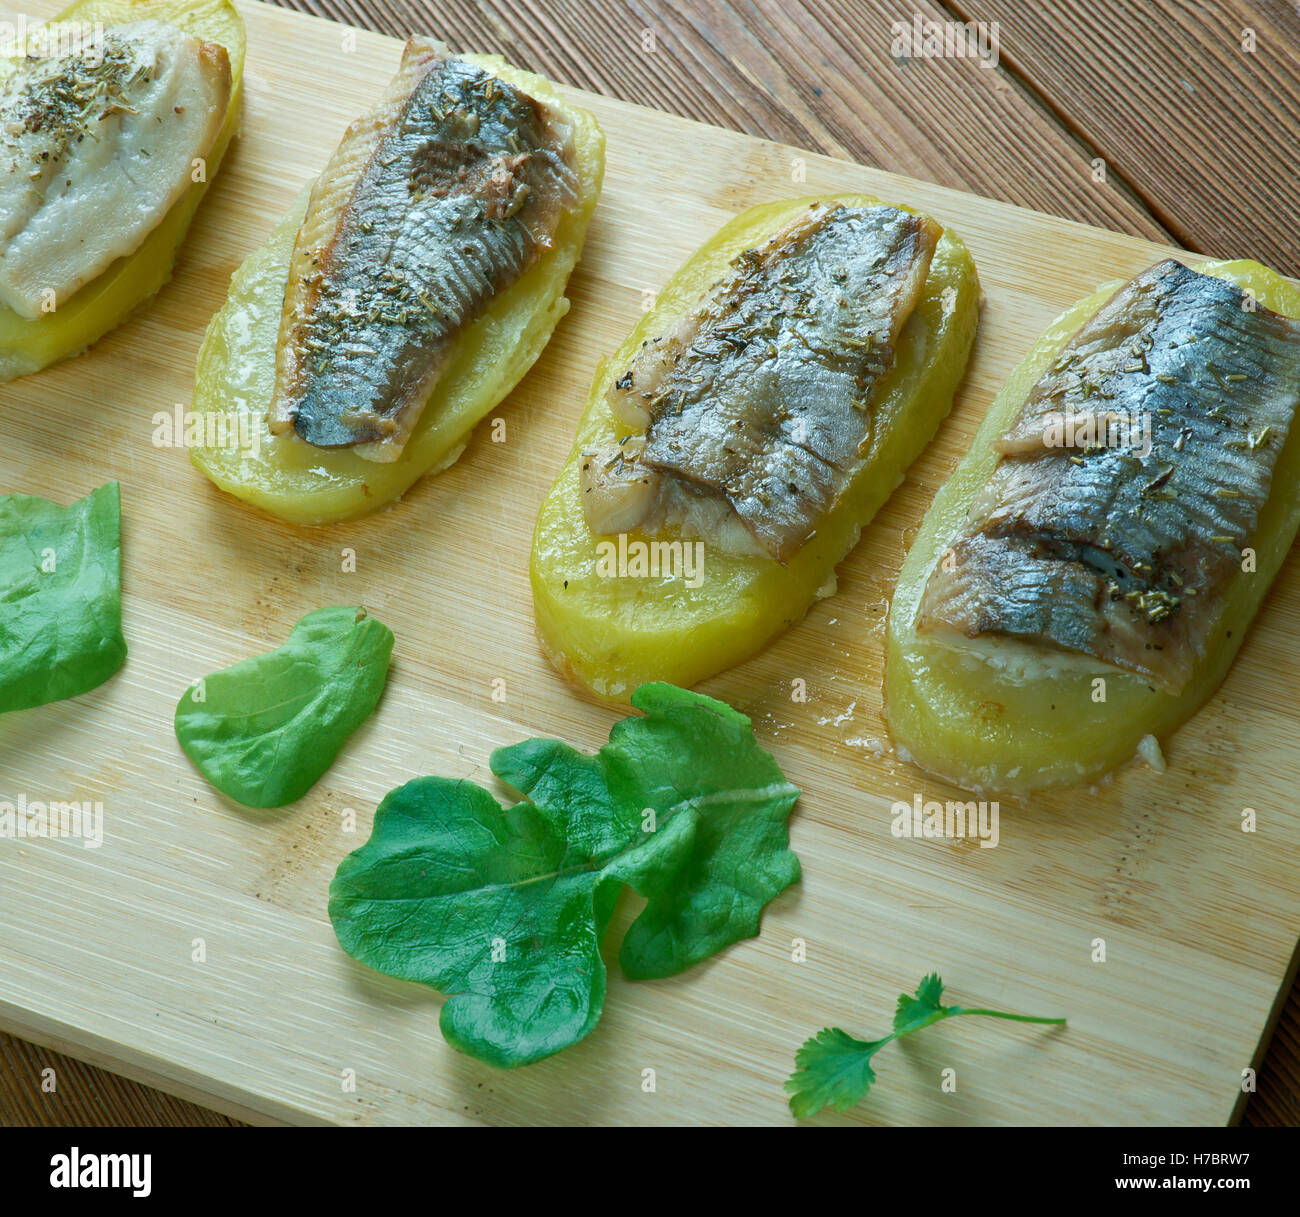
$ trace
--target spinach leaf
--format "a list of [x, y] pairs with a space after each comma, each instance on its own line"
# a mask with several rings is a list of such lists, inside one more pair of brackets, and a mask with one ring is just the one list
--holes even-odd
[[121, 667], [126, 655], [121, 606], [120, 487], [111, 481], [65, 509], [39, 497], [16, 494], [0, 496], [0, 712], [23, 709], [81, 694], [102, 684]]
[[601, 1017], [607, 976], [600, 948], [622, 885], [628, 884], [648, 901], [623, 941], [620, 964], [632, 978], [668, 976], [757, 931], [763, 906], [800, 876], [798, 860], [788, 847], [787, 819], [799, 794], [753, 737], [748, 718], [721, 702], [662, 683], [638, 688], [631, 703], [645, 714], [618, 722], [601, 752], [591, 757], [553, 740], [529, 740], [492, 753], [492, 771], [525, 797], [506, 809], [485, 789], [465, 781], [426, 776], [391, 791], [377, 810], [370, 840], [342, 861], [331, 886], [329, 912], [340, 944], [358, 960], [388, 975], [430, 985], [450, 995], [440, 1014], [443, 1034], [454, 1047], [498, 1067], [536, 1062], [582, 1039]]
[[235, 800], [253, 808], [276, 808], [301, 798], [328, 768], [348, 737], [372, 713], [385, 685], [394, 639], [392, 632], [360, 607], [330, 607], [307, 614], [295, 625], [285, 645], [267, 654], [251, 658], [205, 678], [182, 696], [175, 715], [175, 733], [183, 750], [213, 787]]

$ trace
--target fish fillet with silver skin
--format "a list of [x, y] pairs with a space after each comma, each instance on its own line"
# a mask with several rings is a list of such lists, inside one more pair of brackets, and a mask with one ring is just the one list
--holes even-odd
[[195, 165], [210, 153], [223, 124], [231, 100], [231, 68], [225, 47], [190, 36], [167, 22], [151, 19], [108, 28], [101, 43], [57, 57], [27, 59], [0, 84], [0, 304], [31, 320], [60, 306], [118, 259], [134, 253], [194, 181]]
[[704, 302], [672, 331], [647, 342], [608, 392], [609, 406], [630, 434], [612, 449], [589, 453], [583, 467], [584, 508], [591, 531], [605, 535], [637, 528], [652, 532], [669, 523], [728, 552], [751, 553], [784, 563], [806, 542], [849, 485], [871, 449], [873, 398], [894, 361], [895, 344], [922, 291], [941, 229], [932, 219], [887, 206], [857, 208], [816, 204], [758, 247], [741, 253]]
[[400, 69], [377, 108], [353, 124], [314, 188], [291, 260], [279, 340], [275, 394], [268, 415], [273, 433], [295, 431], [304, 441], [323, 448], [348, 448], [368, 460], [395, 461], [439, 382], [456, 338], [551, 245], [560, 219], [578, 195], [571, 127], [558, 115], [486, 70], [448, 55], [438, 43], [413, 38], [404, 49]]
[[[994, 445], [1002, 456], [950, 549], [929, 577], [916, 618], [916, 632], [964, 644], [990, 637], [1015, 640], [1047, 653], [1082, 655], [1145, 677], [1170, 694], [1186, 686], [1221, 610], [1224, 589], [1241, 567], [1300, 399], [1300, 324], [1257, 305], [1232, 284], [1167, 259], [1133, 279], [1080, 328], [1030, 394], [1017, 420]], [[1082, 447], [1062, 443], [1062, 419], [1096, 421], [1081, 431], [1093, 440]], [[1136, 429], [1109, 425], [1139, 418], [1149, 427], [1150, 443], [1109, 442]]]

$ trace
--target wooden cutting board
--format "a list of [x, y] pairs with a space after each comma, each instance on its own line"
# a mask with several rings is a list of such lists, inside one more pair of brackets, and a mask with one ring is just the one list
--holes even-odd
[[[955, 1001], [1070, 1017], [1064, 1031], [967, 1020], [935, 1028], [878, 1058], [880, 1087], [849, 1119], [865, 1123], [1226, 1123], [1240, 1106], [1242, 1071], [1257, 1062], [1300, 935], [1300, 752], [1292, 709], [1300, 674], [1300, 561], [1287, 564], [1219, 696], [1166, 745], [1167, 773], [1132, 766], [1098, 788], [1002, 803], [998, 848], [892, 837], [890, 804], [957, 794], [891, 755], [880, 716], [882, 624], [901, 557], [932, 495], [957, 462], [998, 385], [1042, 326], [1100, 280], [1130, 275], [1168, 252], [1152, 244], [583, 94], [609, 135], [607, 185], [569, 294], [574, 306], [534, 370], [501, 410], [505, 443], [481, 429], [458, 464], [372, 518], [319, 530], [291, 527], [221, 495], [174, 449], [153, 447], [153, 413], [190, 402], [194, 354], [229, 280], [396, 69], [398, 42], [248, 2], [249, 54], [244, 129], [199, 215], [172, 282], [153, 303], [81, 358], [0, 390], [7, 438], [2, 487], [68, 502], [113, 477], [123, 483], [128, 664], [111, 682], [82, 698], [0, 718], [0, 798], [102, 800], [107, 840], [98, 851], [67, 841], [0, 841], [0, 1022], [6, 1029], [249, 1119], [334, 1122], [651, 1123], [789, 1122], [781, 1088], [798, 1044], [826, 1023], [872, 1037], [886, 1030], [896, 994], [937, 968]], [[324, 910], [337, 861], [362, 841], [381, 796], [410, 777], [434, 772], [490, 783], [491, 748], [541, 733], [595, 749], [619, 715], [567, 686], [544, 662], [534, 641], [527, 563], [534, 512], [569, 446], [598, 356], [613, 349], [678, 263], [731, 215], [760, 200], [859, 189], [930, 211], [968, 241], [988, 295], [973, 365], [952, 417], [840, 570], [839, 591], [760, 657], [705, 687], [753, 716], [758, 735], [804, 792], [791, 831], [806, 877], [769, 907], [761, 936], [674, 980], [632, 984], [613, 971], [605, 1018], [585, 1043], [523, 1071], [498, 1072], [449, 1050], [437, 1032], [438, 994], [367, 972], [338, 948]], [[382, 705], [305, 800], [279, 812], [248, 812], [222, 799], [188, 766], [171, 733], [174, 704], [193, 678], [279, 644], [303, 612], [331, 603], [364, 603], [397, 633], [394, 669]], [[1244, 807], [1257, 809], [1257, 832], [1241, 831]], [[611, 942], [636, 911], [626, 897]], [[807, 703], [791, 701], [794, 679], [807, 682]]]

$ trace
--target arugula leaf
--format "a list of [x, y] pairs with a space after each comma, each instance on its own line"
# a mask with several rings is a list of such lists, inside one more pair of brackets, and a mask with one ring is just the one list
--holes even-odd
[[498, 1067], [512, 1067], [542, 1059], [584, 1038], [601, 1017], [607, 972], [599, 950], [624, 883], [648, 900], [623, 941], [621, 965], [632, 978], [671, 975], [757, 931], [763, 906], [799, 877], [798, 860], [788, 847], [787, 819], [799, 794], [755, 740], [747, 718], [721, 702], [662, 683], [638, 688], [631, 703], [645, 714], [616, 723], [607, 745], [592, 757], [556, 741], [534, 739], [494, 751], [491, 771], [525, 797], [507, 809], [477, 784], [433, 777], [416, 779], [388, 794], [377, 811], [370, 840], [342, 861], [331, 886], [329, 913], [341, 946], [364, 964], [394, 977], [428, 984], [449, 995], [439, 1021], [445, 1037], [456, 1048]]
[[121, 613], [120, 487], [111, 481], [65, 509], [41, 498], [18, 494], [0, 495], [0, 712], [24, 709], [81, 694], [102, 684], [121, 667], [126, 655]]
[[249, 808], [275, 808], [292, 802], [306, 793], [329, 767], [349, 735], [371, 714], [384, 688], [394, 642], [393, 632], [360, 607], [329, 607], [307, 614], [296, 624], [284, 646], [204, 678], [182, 696], [175, 714], [175, 735], [187, 755], [213, 787]]
[[945, 1007], [940, 1002], [944, 986], [936, 972], [925, 975], [913, 995], [899, 994], [892, 1032], [881, 1040], [862, 1041], [837, 1028], [825, 1028], [805, 1043], [795, 1054], [796, 1070], [785, 1083], [792, 1113], [799, 1119], [811, 1117], [827, 1106], [842, 1114], [864, 1098], [877, 1078], [869, 1061], [886, 1044], [947, 1018], [975, 1015], [1029, 1023], [1056, 1025], [1066, 1024], [1066, 1018], [1040, 1018], [981, 1008]]

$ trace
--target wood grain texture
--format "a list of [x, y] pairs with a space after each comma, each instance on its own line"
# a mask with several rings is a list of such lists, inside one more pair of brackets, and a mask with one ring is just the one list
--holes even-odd
[[1003, 65], [1029, 81], [1068, 131], [1091, 147], [1102, 148], [1110, 170], [1120, 174], [1139, 200], [1180, 245], [1221, 257], [1252, 256], [1289, 275], [1300, 274], [1295, 153], [1300, 124], [1300, 13], [1289, 0], [1218, 0], [1214, 3], [1098, 4], [1089, 0], [951, 0], [950, 7], [966, 20], [999, 21]]
[[[1288, 662], [1280, 676], [1238, 675], [1252, 649], [1284, 652], [1293, 627], [1297, 581], [1286, 577], [1221, 699], [1223, 716], [1199, 720], [1178, 737], [1181, 761], [1190, 767], [1180, 806], [1161, 806], [1162, 786], [1133, 773], [1103, 793], [1086, 818], [1096, 837], [1073, 825], [1070, 806], [1030, 806], [1021, 811], [1029, 835], [991, 866], [975, 867], [970, 857], [899, 856], [863, 839], [863, 820], [879, 827], [881, 793], [917, 779], [902, 766], [858, 757], [847, 733], [878, 731], [878, 636], [855, 636], [833, 610], [884, 602], [906, 535], [969, 433], [1022, 336], [1008, 317], [987, 317], [979, 359], [955, 420], [843, 571], [841, 595], [767, 655], [710, 688], [753, 714], [787, 766], [808, 791], [795, 840], [815, 878], [790, 907], [777, 909], [759, 943], [738, 948], [693, 987], [690, 977], [652, 991], [619, 983], [599, 1045], [592, 1043], [520, 1080], [521, 1111], [548, 1112], [559, 1089], [571, 1085], [589, 1104], [593, 1119], [637, 1118], [625, 1098], [609, 1098], [592, 1075], [618, 1061], [610, 1041], [644, 1043], [658, 1018], [704, 1026], [756, 992], [790, 995], [781, 969], [772, 970], [792, 927], [816, 926], [826, 949], [811, 1001], [801, 985], [796, 1015], [773, 1031], [741, 1018], [742, 1059], [726, 1062], [764, 1087], [786, 1066], [774, 1071], [770, 1058], [788, 1051], [820, 1019], [851, 1023], [855, 1012], [886, 1011], [923, 954], [963, 983], [962, 999], [1040, 1006], [1070, 989], [1052, 952], [1031, 945], [1025, 960], [1041, 964], [1042, 977], [1013, 980], [1005, 954], [957, 923], [944, 932], [934, 918], [954, 911], [949, 892], [992, 881], [1002, 894], [998, 901], [962, 905], [990, 918], [1032, 912], [1034, 885], [1055, 868], [1036, 861], [1060, 850], [1106, 859], [1104, 875], [1081, 864], [1059, 878], [1088, 916], [1110, 917], [1123, 933], [1141, 934], [1144, 909], [1161, 895], [1185, 899], [1191, 921], [1156, 926], [1208, 970], [1209, 1001], [1225, 1018], [1231, 998], [1268, 1005], [1258, 950], [1247, 950], [1245, 993], [1233, 989], [1240, 940], [1219, 939], [1226, 906], [1220, 895], [1196, 889], [1193, 876], [1169, 865], [1167, 850], [1200, 847], [1186, 817], [1205, 810], [1201, 804], [1207, 773], [1229, 783], [1228, 802], [1261, 776], [1237, 772], [1222, 736], [1255, 738], [1260, 720], [1283, 731], [1275, 700], [1287, 686]], [[512, 401], [508, 417], [537, 438], [540, 455], [494, 453], [480, 439], [458, 468], [408, 496], [408, 503], [355, 529], [294, 531], [256, 517], [208, 490], [183, 463], [143, 450], [138, 433], [125, 442], [110, 418], [101, 438], [130, 464], [130, 478], [110, 460], [94, 460], [77, 492], [107, 475], [134, 481], [138, 491], [155, 485], [159, 501], [131, 528], [153, 541], [214, 529], [217, 549], [202, 578], [170, 579], [142, 562], [128, 573], [143, 585], [165, 585], [169, 593], [136, 622], [150, 640], [164, 629], [174, 641], [133, 656], [134, 675], [120, 695], [115, 686], [100, 698], [101, 714], [117, 695], [153, 724], [140, 741], [146, 760], [121, 759], [97, 771], [106, 790], [149, 782], [149, 765], [175, 763], [158, 743], [174, 692], [174, 669], [215, 666], [277, 642], [305, 605], [302, 584], [315, 579], [321, 594], [356, 595], [353, 586], [331, 573], [330, 555], [359, 535], [380, 562], [400, 548], [440, 553], [433, 604], [440, 621], [475, 622], [479, 602], [439, 583], [458, 575], [469, 580], [486, 559], [456, 550], [453, 538], [499, 520], [503, 547], [489, 559], [494, 575], [510, 591], [495, 638], [479, 647], [483, 655], [465, 655], [469, 624], [448, 655], [449, 639], [430, 632], [427, 615], [403, 613], [398, 632], [420, 643], [401, 684], [397, 707], [385, 711], [421, 724], [464, 716], [467, 701], [476, 709], [456, 737], [420, 747], [414, 740], [385, 747], [374, 769], [344, 761], [318, 795], [268, 824], [252, 824], [182, 770], [174, 785], [194, 809], [193, 837], [167, 853], [200, 869], [197, 889], [217, 880], [212, 858], [235, 854], [257, 879], [240, 892], [230, 924], [241, 924], [243, 946], [274, 951], [277, 936], [240, 919], [313, 907], [342, 845], [330, 819], [341, 798], [365, 808], [396, 781], [393, 775], [479, 765], [504, 730], [555, 733], [595, 747], [611, 717], [554, 689], [555, 677], [530, 652], [526, 581], [520, 581], [527, 541], [514, 535], [502, 514], [502, 498], [522, 499], [528, 517], [544, 489], [546, 470], [558, 466], [593, 357], [634, 318], [640, 287], [659, 283], [714, 221], [756, 197], [777, 197], [790, 153], [718, 142], [718, 135], [682, 128], [646, 149], [647, 157], [680, 147], [690, 160], [736, 167], [734, 186], [676, 165], [667, 174], [667, 193], [682, 192], [683, 230], [662, 249], [651, 249], [652, 217], [638, 222], [633, 200], [614, 189], [614, 167], [636, 172], [634, 127], [627, 126], [628, 160], [612, 161], [607, 223], [593, 231], [592, 248], [572, 290], [575, 309], [542, 364]], [[360, 2], [334, 11], [399, 35], [415, 27], [446, 34], [458, 46], [501, 51], [521, 64], [581, 86], [1004, 198], [1157, 237], [1166, 230], [1113, 173], [1109, 190], [1084, 189], [1062, 167], [1084, 168], [1098, 151], [1084, 136], [1061, 132], [1050, 105], [1010, 72], [984, 73], [973, 65], [912, 64], [881, 85], [881, 74], [897, 67], [863, 31], [887, 14], [884, 6], [821, 6], [797, 19], [805, 44], [775, 7], [547, 5], [538, 15], [520, 16], [510, 5], [439, 5], [436, 19]], [[166, 296], [167, 317], [140, 318], [84, 361], [51, 374], [70, 406], [33, 437], [36, 450], [20, 476], [20, 489], [38, 488], [42, 444], [58, 444], [58, 425], [82, 418], [94, 400], [122, 394], [112, 369], [127, 360], [148, 371], [150, 393], [186, 394], [164, 350], [169, 343], [191, 352], [233, 263], [269, 227], [267, 194], [282, 204], [322, 155], [316, 132], [279, 136], [270, 154], [280, 157], [274, 175], [254, 151], [237, 149], [223, 209], [214, 205]], [[436, 1003], [409, 989], [342, 971], [361, 994], [356, 1018], [370, 1012], [382, 1026], [368, 1029], [390, 1051], [421, 1021], [414, 1043], [437, 1056], [463, 1099], [458, 1113], [466, 1118], [509, 1119], [515, 1105], [498, 1077], [451, 1057], [429, 1031]], [[1043, 1118], [1031, 1098], [988, 1104], [1001, 1070], [1024, 1063], [1044, 1064], [1040, 1085], [1060, 1085], [1052, 1073], [1073, 1050], [1029, 1035], [993, 1038], [973, 1052], [968, 1038], [955, 1050], [987, 1092], [954, 1115], [930, 1097], [898, 1095], [862, 1120]], [[1014, 254], [994, 225], [967, 231], [966, 209], [973, 205], [918, 187], [913, 195], [971, 237], [987, 286], [1013, 284], [1024, 247], [1062, 238], [1136, 268], [1149, 253], [1137, 242], [1088, 246], [1089, 236], [1027, 219]], [[157, 1077], [161, 1065], [169, 1089], [196, 1094], [203, 1089], [196, 1074], [219, 1066], [206, 1054], [187, 1048], [186, 1066], [155, 1061], [150, 1051], [191, 1042], [175, 1027], [158, 1044], [130, 1036], [138, 1052], [116, 1064], [137, 1076]], [[1096, 279], [1095, 269], [1048, 262], [1050, 284], [1035, 284], [1014, 293], [1031, 330]], [[339, 961], [317, 909], [304, 922], [300, 913], [275, 923], [280, 934], [305, 936], [303, 972], [337, 984]], [[65, 1089], [60, 1103], [18, 1097], [0, 1107], [0, 1118], [64, 1122], [72, 1113], [99, 1120], [87, 1083]], [[1265, 1065], [1247, 1120], [1294, 1122], [1294, 1076]], [[75, 726], [79, 705], [37, 712], [70, 767], [94, 738]], [[817, 712], [793, 722], [779, 689], [791, 669], [819, 673]], [[522, 688], [522, 706], [495, 714], [484, 695], [485, 672], [509, 669]], [[132, 843], [150, 858], [148, 830], [168, 823], [165, 799], [126, 817]], [[302, 86], [301, 73], [267, 73], [265, 95], [252, 97], [253, 122], [266, 122], [277, 106], [287, 77]], [[1152, 982], [1174, 1007], [1195, 996], [1181, 993], [1173, 982], [1177, 951], [1157, 951]], [[10, 1049], [4, 1067], [20, 1089], [32, 1086], [32, 1064], [50, 1059], [45, 1049]], [[1193, 1055], [1224, 1068], [1212, 1043], [1215, 1020], [1190, 1019]], [[249, 566], [238, 579], [252, 602], [209, 605], [211, 587]], [[925, 111], [958, 114], [963, 146], [949, 149]], [[718, 1049], [694, 1029], [675, 1064], [696, 1066]], [[184, 913], [161, 899], [155, 920], [168, 920], [179, 951], [187, 941]], [[831, 188], [851, 179], [838, 167], [814, 162], [809, 188]], [[1180, 1052], [1161, 1056], [1172, 1086], [1196, 1088]], [[58, 1047], [66, 1040], [47, 1021], [25, 1027], [16, 1015], [6, 1020]], [[1253, 908], [1234, 932], [1253, 942], [1270, 909]], [[576, 322], [592, 311], [610, 313], [608, 331], [588, 335]], [[139, 1091], [124, 1082], [120, 1119], [139, 1119]], [[241, 555], [236, 538], [253, 528], [269, 551]], [[1129, 1064], [1145, 1048], [1120, 1031], [1116, 1055]], [[221, 1009], [211, 1023], [227, 1034], [240, 1019], [238, 1005]], [[322, 99], [323, 120], [351, 117], [347, 101]], [[226, 1110], [240, 1110], [247, 1097], [235, 1086], [216, 1096]], [[301, 1092], [275, 1113], [293, 1118], [310, 1109]], [[620, 251], [614, 226], [622, 219], [640, 236]], [[90, 1058], [115, 1059], [108, 1044], [76, 1044]], [[1136, 1025], [1143, 1017], [1141, 1004], [1112, 992]], [[643, 54], [635, 35], [657, 29], [656, 52]], [[888, 926], [888, 944], [864, 935], [863, 925]], [[202, 1119], [182, 1107], [159, 1108], [166, 1118]], [[1213, 883], [1232, 875], [1232, 860], [1210, 868]], [[1155, 1103], [1148, 1112], [1178, 1119], [1181, 1108]], [[1101, 1109], [1071, 1107], [1074, 1118], [1105, 1118]], [[382, 1118], [383, 1103], [343, 1115]], [[1053, 941], [1064, 931], [1049, 915], [1042, 931]], [[845, 907], [834, 907], [832, 888], [854, 893]], [[904, 139], [890, 134], [896, 123], [915, 122]], [[1278, 1044], [1295, 1043], [1284, 1015]], [[1270, 893], [1284, 902], [1293, 890], [1283, 881]], [[1144, 813], [1127, 816], [1122, 809], [1153, 804]], [[983, 138], [993, 151], [968, 150]], [[966, 81], [949, 66], [979, 74]], [[35, 744], [40, 726], [23, 732]]]
[[1247, 1125], [1261, 1127], [1300, 1127], [1300, 980], [1293, 981], [1285, 1004], [1279, 1012], [1275, 1027], [1259, 1070], [1258, 1091], [1247, 1102], [1242, 1122]]
[[[1103, 184], [1091, 181], [1095, 149], [1064, 130], [1047, 107], [1006, 73], [981, 67], [973, 59], [903, 60], [891, 57], [891, 23], [916, 11], [935, 20], [948, 16], [942, 7], [927, 0], [901, 8], [887, 0], [839, 0], [831, 4], [762, 0], [601, 3], [585, 0], [522, 4], [514, 0], [446, 0], [434, 6], [391, 0], [371, 27], [400, 36], [416, 31], [433, 32], [459, 50], [489, 50], [561, 82], [704, 122], [1156, 240], [1171, 238], [1116, 174]], [[375, 6], [344, 0], [283, 0], [288, 7], [348, 21], [378, 15]]]
[[134, 1127], [201, 1126], [232, 1126], [236, 1120], [69, 1056], [8, 1035], [0, 1035], [0, 1126], [130, 1126]]

